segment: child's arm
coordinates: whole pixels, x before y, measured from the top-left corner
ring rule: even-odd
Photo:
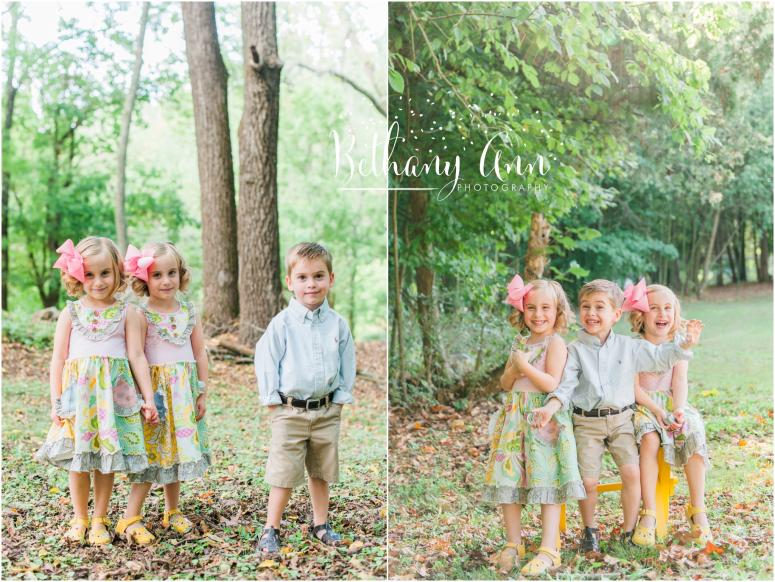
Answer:
[[[285,352],[285,335],[275,316],[270,323],[256,345],[254,363],[260,397],[262,405],[271,407],[283,404],[279,394],[280,375],[279,377],[280,363]]]
[[[505,366],[504,371],[500,379],[500,386],[503,390],[510,391],[515,381],[521,374],[518,369],[515,360],[514,352],[510,352],[509,357]]]
[[[541,428],[548,423],[552,416],[561,409],[569,407],[572,395],[579,383],[579,378],[581,371],[581,363],[573,350],[567,350],[567,358],[560,382],[556,389],[548,394],[544,406],[533,411],[533,421],[532,426],[536,428]]]
[[[672,381],[673,403],[673,413],[676,419],[677,424],[681,425],[684,421],[684,409],[688,400],[688,362],[682,361],[673,367]]]
[[[196,402],[196,407],[197,413],[196,418],[197,422],[203,418],[206,412],[206,397],[208,377],[208,359],[201,322],[198,318],[191,334],[191,342],[197,368],[197,375],[199,380],[203,385],[201,392],[197,397]]]
[[[666,421],[666,411],[659,406],[650,398],[648,394],[640,385],[639,380],[636,375],[634,388],[635,392],[635,399],[636,403],[645,407],[654,414],[660,424],[663,428],[667,428],[668,424]]]
[[[333,402],[339,404],[348,404],[353,403],[354,399],[352,394],[355,381],[356,371],[356,358],[354,342],[348,325],[344,320],[340,320],[339,357],[340,357],[339,378],[339,387],[334,391]]]
[[[69,342],[72,325],[68,308],[64,309],[60,314],[58,318],[53,341],[53,350],[50,368],[50,380],[51,420],[61,427],[62,419],[57,415],[56,401],[61,398],[62,388],[62,377],[64,365],[69,348]]]
[[[148,362],[144,350],[145,337],[147,329],[147,322],[134,306],[128,304],[127,309],[125,332],[127,347],[127,355],[132,373],[145,401],[141,408],[146,422],[154,424],[160,422],[154,399]]]
[[[635,362],[636,372],[663,372],[668,370],[680,360],[688,360],[692,358],[692,352],[688,350],[699,342],[703,326],[700,320],[690,320],[687,324],[685,337],[680,345],[676,341],[656,345],[644,339],[635,339]]]
[[[560,337],[553,337],[549,343],[547,350],[545,372],[540,371],[530,364],[526,352],[518,352],[514,353],[514,360],[518,369],[523,375],[529,379],[532,384],[542,392],[551,393],[557,388],[565,366],[568,352],[564,342]]]

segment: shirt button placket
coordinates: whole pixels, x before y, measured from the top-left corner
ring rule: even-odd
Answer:
[[[324,377],[322,343],[320,333],[319,323],[313,317],[312,324],[313,350],[314,376],[314,390],[317,393],[322,385]]]

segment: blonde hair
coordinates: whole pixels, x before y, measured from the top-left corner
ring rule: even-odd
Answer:
[[[528,284],[533,286],[530,292],[537,290],[543,290],[548,292],[554,296],[557,312],[554,327],[554,331],[561,334],[567,333],[568,327],[573,323],[574,315],[566,294],[561,286],[558,282],[549,280],[533,280]],[[521,332],[527,327],[524,318],[524,313],[515,308],[509,316],[509,323],[514,327]]]
[[[332,256],[328,250],[321,244],[313,242],[303,242],[295,245],[288,250],[285,261],[286,265],[287,276],[291,276],[292,270],[300,259],[314,260],[319,259],[323,260],[328,270],[329,274],[333,272],[332,265]]]
[[[586,296],[596,293],[604,293],[612,305],[614,309],[620,309],[624,301],[624,296],[623,292],[617,284],[611,281],[603,279],[596,279],[583,285],[578,294],[578,299],[579,307]]]
[[[668,287],[658,284],[652,284],[647,287],[647,294],[654,292],[663,292],[671,298],[674,310],[674,319],[673,324],[668,333],[668,339],[673,340],[677,332],[685,327],[685,323],[681,317],[681,309],[679,300],[675,293]],[[645,329],[645,320],[644,313],[639,311],[632,311],[629,316],[629,320],[631,325],[631,331],[643,336]]]
[[[145,245],[142,249],[143,254],[150,252],[154,258],[166,255],[171,255],[177,261],[179,274],[179,290],[185,292],[190,281],[190,273],[185,260],[172,242],[153,242]],[[132,290],[137,296],[149,296],[149,290],[147,282],[134,276],[130,276],[130,282]]]
[[[100,237],[90,236],[83,239],[75,246],[75,250],[85,259],[92,257],[98,256],[105,253],[110,260],[114,276],[114,285],[110,292],[111,297],[125,289],[126,285],[125,276],[123,270],[123,262],[117,247],[113,241],[105,237]],[[62,270],[61,279],[68,295],[72,297],[79,297],[85,294],[83,284],[74,277]]]

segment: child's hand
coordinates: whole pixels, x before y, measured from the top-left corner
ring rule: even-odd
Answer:
[[[196,408],[197,412],[196,421],[201,420],[205,416],[206,410],[206,405],[205,394],[200,394],[196,400]]]
[[[55,408],[52,408],[50,415],[52,421],[58,426],[62,426],[63,422],[62,418],[58,415]]]
[[[673,415],[676,421],[674,425],[670,427],[670,430],[676,431],[680,429],[684,425],[685,421],[685,415],[683,409],[678,409],[673,410]]]
[[[523,351],[512,351],[510,358],[513,363],[513,365],[520,373],[529,362],[528,356],[527,352]]]
[[[159,419],[158,410],[153,402],[147,403],[146,403],[141,406],[141,411],[144,418],[147,423],[152,424],[159,424]]]
[[[280,405],[276,404],[272,404],[274,405],[268,405],[267,408],[270,412],[272,411]]]
[[[700,320],[694,319],[688,321],[686,327],[686,336],[683,343],[681,345],[682,348],[687,349],[699,343],[700,337],[704,326]]]
[[[545,405],[545,406],[532,410],[532,417],[531,426],[535,429],[540,429],[544,427],[550,420],[554,413],[549,407]]]
[[[668,413],[662,408],[658,408],[654,413],[655,416],[660,426],[665,429],[669,429],[670,424],[667,420]]]

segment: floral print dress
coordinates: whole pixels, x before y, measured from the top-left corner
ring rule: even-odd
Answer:
[[[485,487],[482,498],[485,503],[505,504],[509,503],[528,504],[561,504],[574,499],[584,499],[586,495],[577,464],[576,446],[570,414],[567,410],[558,411],[542,429],[536,430],[531,427],[528,417],[533,410],[543,406],[547,395],[536,391],[529,380],[523,376],[516,380],[503,405],[492,417],[490,425],[491,442],[485,477]],[[545,371],[546,354],[550,336],[534,344],[527,344],[529,362],[540,371]]]
[[[148,326],[145,344],[145,352],[149,363],[154,397],[160,420],[156,425],[144,424],[145,442],[149,465],[147,470],[129,476],[132,482],[150,482],[164,484],[195,479],[202,476],[211,462],[206,425],[204,419],[196,420],[196,399],[201,391],[190,337],[197,319],[193,304],[181,298],[179,309],[173,313],[159,313],[143,307]]]
[[[703,458],[706,469],[710,468],[709,456],[703,419],[698,411],[692,406],[687,403],[684,407],[685,424],[681,431],[675,433],[661,427],[654,414],[644,406],[638,406],[633,417],[636,440],[639,446],[644,435],[650,432],[656,432],[659,436],[665,462],[677,468],[684,466],[692,455],[697,454]],[[664,373],[657,373],[647,372],[638,374],[639,383],[641,387],[655,403],[667,412],[672,412],[674,407],[672,390],[673,368]]]
[[[147,465],[140,411],[143,401],[134,384],[126,356],[125,323],[127,303],[119,301],[106,308],[95,309],[84,306],[80,300],[67,303],[71,321],[68,355],[62,374],[62,393],[56,404],[56,410],[63,424],[52,423],[45,442],[35,455],[35,459],[77,472],[99,471],[103,473],[142,471]]]

